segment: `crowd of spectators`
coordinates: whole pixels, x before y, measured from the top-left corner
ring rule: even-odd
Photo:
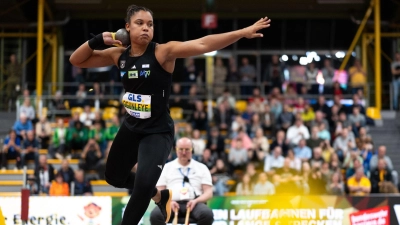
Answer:
[[[207,166],[213,177],[214,191],[216,195],[223,195],[229,192],[239,195],[300,194],[343,194],[366,195],[370,193],[385,193],[389,191],[397,191],[398,177],[384,146],[375,146],[372,138],[368,133],[368,126],[373,125],[373,121],[366,116],[362,80],[363,73],[358,61],[349,71],[352,85],[349,92],[342,88],[335,79],[335,73],[329,61],[325,61],[323,69],[316,71],[315,65],[310,64],[302,76],[296,73],[288,81],[285,77],[278,57],[274,56],[266,68],[262,79],[268,87],[265,94],[260,87],[255,87],[255,69],[246,58],[241,59],[242,65],[238,69],[233,60],[229,60],[229,66],[225,67],[221,59],[217,59],[215,72],[219,74],[218,81],[236,82],[236,85],[222,86],[218,83],[213,88],[215,99],[211,112],[202,97],[201,73],[196,69],[192,59],[188,60],[184,71],[191,86],[181,87],[179,83],[173,84],[170,102],[170,106],[184,109],[184,115],[175,125],[175,138],[188,137],[193,140],[193,157]],[[35,165],[35,174],[28,177],[28,184],[33,193],[43,193],[53,195],[68,195],[74,187],[74,194],[88,194],[92,192],[88,179],[84,178],[86,174],[96,174],[93,179],[104,179],[103,172],[109,149],[125,114],[123,106],[111,119],[104,121],[102,111],[94,111],[94,102],[87,98],[88,93],[102,100],[105,95],[98,84],[93,84],[93,90],[89,92],[82,82],[77,86],[75,102],[71,102],[73,106],[83,108],[82,112],[73,112],[71,117],[58,117],[52,122],[45,115],[37,118],[34,105],[28,91],[24,91],[23,99],[18,118],[6,139],[1,154],[1,169],[7,168],[7,160],[16,159],[16,168],[22,168],[31,159]],[[61,92],[57,92],[51,103],[54,109],[65,110],[66,105]],[[62,160],[62,167],[57,173],[47,161],[47,157]],[[68,159],[79,159],[79,170],[73,171],[68,164]],[[344,93],[351,93],[353,103],[349,105],[341,104]],[[321,92],[317,77],[322,76],[326,85]],[[237,107],[237,100],[245,101],[245,107],[241,109]],[[48,149],[48,155],[39,155],[39,149]],[[173,160],[176,156],[174,148],[168,160]],[[328,106],[326,96],[332,99],[332,104]],[[241,99],[235,98],[238,94],[245,97]],[[101,108],[105,106],[107,101],[102,101]]]

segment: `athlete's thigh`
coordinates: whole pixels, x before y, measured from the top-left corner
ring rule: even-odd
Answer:
[[[173,135],[169,133],[162,133],[158,134],[153,134],[145,135],[142,139],[139,145],[138,163],[138,167],[136,175],[137,177],[142,175],[145,176],[147,175],[155,177],[157,181],[161,173],[163,167],[171,151],[173,144]]]
[[[123,123],[114,139],[114,140],[112,145],[107,159],[106,168],[106,172],[107,176],[120,177],[125,177],[129,175],[133,167],[137,162],[138,152],[138,148],[140,140],[139,134],[135,133],[129,130]]]

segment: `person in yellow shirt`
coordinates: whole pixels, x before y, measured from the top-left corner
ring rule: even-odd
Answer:
[[[51,196],[69,196],[69,186],[67,182],[65,182],[61,173],[57,173],[55,180],[53,180],[50,187],[49,194]]]
[[[353,66],[349,68],[348,72],[350,81],[350,85],[353,91],[353,93],[355,93],[359,90],[357,89],[363,89],[367,82],[366,72],[364,69],[361,65],[360,61],[357,59],[356,59]]]
[[[364,175],[364,171],[363,167],[361,167],[356,170],[356,173],[347,180],[347,184],[351,195],[359,196],[363,196],[368,195],[371,191],[371,184],[369,179]]]

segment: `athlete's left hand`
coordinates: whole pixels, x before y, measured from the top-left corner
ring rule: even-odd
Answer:
[[[187,210],[189,207],[191,211],[194,209],[197,203],[196,199],[192,199],[194,200],[190,200],[187,204]]]
[[[245,33],[244,36],[245,37],[249,39],[263,37],[263,34],[261,33],[257,33],[259,30],[264,29],[269,27],[270,25],[271,20],[267,17],[263,17],[265,18],[262,18],[252,25],[243,29]]]

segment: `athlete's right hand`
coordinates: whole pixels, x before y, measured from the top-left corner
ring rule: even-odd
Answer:
[[[122,42],[118,40],[113,39],[112,33],[110,32],[102,32],[103,36],[104,44],[111,46],[113,45],[117,45],[122,46]]]
[[[179,209],[179,204],[175,201],[171,201],[171,206],[172,212],[177,212]]]

